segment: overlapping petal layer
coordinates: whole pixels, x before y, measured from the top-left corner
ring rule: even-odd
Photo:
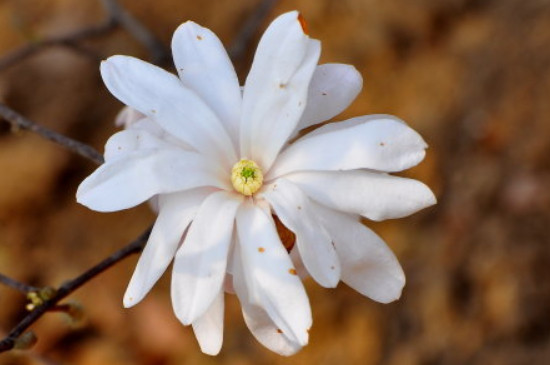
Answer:
[[[194,218],[203,200],[212,193],[212,188],[200,188],[172,194],[162,194],[159,199],[159,213],[147,243],[141,255],[124,297],[124,307],[130,307],[141,301],[164,272],[172,260],[188,225]]]
[[[354,170],[352,171],[315,171],[291,173],[285,177],[301,187],[309,196],[323,204],[338,210],[358,214],[375,221],[405,217],[436,203],[434,195],[428,187],[419,181],[365,170]]]
[[[222,178],[224,171],[206,159],[202,155],[177,149],[144,149],[135,151],[122,158],[116,159],[99,167],[96,171],[82,182],[77,191],[77,201],[93,210],[105,212],[121,210],[133,207],[147,200],[157,194],[165,194],[200,187],[214,187],[225,189],[231,188],[227,181]]]
[[[311,40],[304,32],[301,24],[298,20],[298,12],[291,12],[281,16],[275,20],[265,32],[258,46],[251,69],[244,86],[243,103],[240,135],[241,139],[241,156],[254,160],[265,170],[269,169],[281,148],[295,129],[306,105],[308,87],[320,54],[320,43],[315,40]]]
[[[267,179],[282,176],[290,172],[314,170],[334,171],[358,169],[369,169],[387,172],[395,172],[404,170],[416,165],[424,158],[426,145],[420,135],[397,118],[388,116],[363,116],[341,122],[328,124],[301,138],[285,149],[278,157],[276,163],[268,173]]]
[[[290,340],[304,346],[308,341],[308,331],[311,326],[311,312],[307,295],[291,261],[277,233],[274,222],[261,208],[257,207],[249,202],[244,202],[237,215],[238,248],[242,265],[244,279],[247,289],[249,302],[264,309],[274,323]]]
[[[199,209],[190,227],[184,242],[175,257],[172,276],[172,285],[171,290],[173,307],[177,317],[183,324],[188,325],[194,322],[206,312],[221,289],[225,277],[229,250],[236,212],[242,201],[242,197],[224,191],[220,191],[212,194],[205,200]],[[215,221],[215,227],[211,226]]]

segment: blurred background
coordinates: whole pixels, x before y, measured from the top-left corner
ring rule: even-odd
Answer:
[[[306,284],[315,317],[308,347],[289,359],[273,354],[257,343],[244,325],[236,297],[227,297],[224,346],[219,356],[212,358],[201,353],[190,328],[183,328],[172,313],[167,274],[144,301],[132,309],[122,309],[122,296],[137,260],[136,254],[77,290],[69,299],[83,307],[85,319],[73,322],[60,313],[47,314],[32,327],[39,341],[31,350],[0,354],[0,364],[426,364],[550,364],[550,41],[550,0],[280,0],[268,11],[265,19],[252,29],[251,48],[232,48],[241,81],[245,78],[259,36],[271,20],[282,12],[298,8],[307,20],[311,36],[323,42],[321,61],[353,64],[364,76],[364,89],[356,101],[336,120],[364,114],[389,113],[406,120],[430,145],[425,162],[404,174],[424,181],[437,193],[439,204],[406,219],[369,225],[386,240],[402,264],[408,280],[401,300],[388,305],[375,303],[341,284],[336,290],[325,290],[309,280]],[[147,206],[110,214],[95,213],[77,204],[74,197],[77,184],[96,167],[91,163],[29,132],[12,131],[8,123],[0,122],[0,272],[28,284],[56,286],[77,275],[132,240],[155,220]],[[107,14],[100,0],[0,0],[0,100],[30,119],[100,149],[116,128],[112,122],[122,105],[105,90],[98,73],[99,59],[116,53],[164,61],[123,27],[115,27],[70,45],[46,47],[15,62],[1,62],[25,45],[103,24]],[[119,2],[167,48],[176,26],[190,19],[213,30],[229,48],[260,4],[260,0],[144,0]],[[25,295],[0,285],[0,334],[2,338],[25,314]]]

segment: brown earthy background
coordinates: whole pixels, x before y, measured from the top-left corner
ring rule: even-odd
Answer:
[[[406,173],[427,183],[436,193],[440,204],[408,218],[376,224],[368,223],[388,242],[404,267],[408,281],[401,301],[387,305],[377,304],[342,285],[331,291],[307,281],[314,317],[309,346],[289,359],[271,353],[259,345],[244,326],[237,300],[228,296],[224,348],[214,359],[201,353],[190,328],[181,326],[171,311],[167,274],[142,303],[129,311],[122,308],[122,296],[138,256],[133,256],[69,296],[84,308],[85,319],[74,324],[61,314],[48,314],[32,327],[40,341],[29,352],[17,351],[0,355],[1,364],[394,364],[550,364],[550,70],[550,0],[280,0],[258,30],[252,46],[236,65],[243,81],[259,34],[271,19],[285,11],[299,8],[308,22],[311,35],[323,42],[322,62],[353,63],[364,76],[364,89],[356,101],[338,120],[361,114],[388,113],[401,117],[422,134],[430,146],[425,162]],[[0,125],[0,272],[35,286],[56,285],[75,276],[136,237],[155,219],[146,206],[111,214],[96,213],[76,204],[74,196],[78,183],[94,169],[94,165],[31,133],[11,130],[4,121]],[[99,77],[97,61],[66,47],[52,47],[0,71],[0,99],[32,120],[99,148],[114,131],[113,118],[122,105],[106,92]],[[0,0],[0,57],[34,40],[64,34],[101,22],[104,16],[100,1],[52,0]],[[211,0],[129,0],[120,2],[167,46],[176,26],[189,18],[215,31],[228,46],[259,1]],[[86,48],[104,57],[121,53],[149,59],[148,52],[122,29],[83,43]],[[0,334],[1,338],[25,315],[25,297],[14,290],[0,286]]]

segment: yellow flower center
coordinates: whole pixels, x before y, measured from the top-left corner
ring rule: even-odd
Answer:
[[[243,159],[236,163],[232,168],[231,179],[233,187],[239,192],[246,196],[250,196],[259,190],[263,183],[263,174],[260,168],[254,161]]]

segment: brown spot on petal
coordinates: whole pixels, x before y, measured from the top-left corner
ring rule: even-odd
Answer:
[[[282,334],[283,332],[281,329],[277,328],[276,331],[277,333]]]
[[[308,28],[307,24],[304,18],[300,12],[298,15],[297,21],[298,20],[302,28],[303,32],[307,35],[309,35]]]
[[[279,88],[283,89],[286,88],[287,85],[283,83],[280,83],[279,86]]]
[[[384,142],[380,142],[380,144],[379,145],[383,147],[384,145],[385,147],[385,143]]]
[[[321,96],[325,96],[328,94],[324,92],[320,93],[323,95]]]
[[[197,40],[202,40],[203,38],[199,35],[196,36]]]
[[[292,275],[297,275],[297,271],[293,268],[289,269],[288,272]]]
[[[300,210],[303,208],[301,206],[297,206],[297,209]]]
[[[262,253],[265,252],[265,248],[263,247],[258,247],[258,252]]]

